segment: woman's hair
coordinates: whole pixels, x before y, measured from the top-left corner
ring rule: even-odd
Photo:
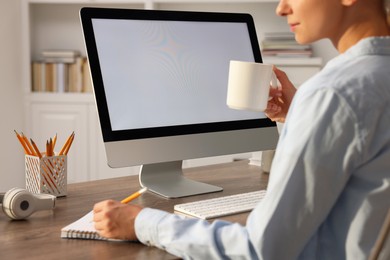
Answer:
[[[387,20],[388,25],[390,26],[390,0],[383,0],[385,12],[386,12]]]

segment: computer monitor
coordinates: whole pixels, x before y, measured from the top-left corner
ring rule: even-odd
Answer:
[[[112,167],[120,167],[142,165],[139,177],[141,186],[168,198],[173,198],[218,191],[222,188],[188,179],[182,175],[182,160],[273,149],[277,146],[278,134],[275,123],[268,119],[263,113],[229,109],[226,104],[228,73],[230,60],[262,62],[258,41],[253,20],[249,14],[122,9],[96,8],[82,8],[80,14],[93,83],[96,102],[108,163]]]

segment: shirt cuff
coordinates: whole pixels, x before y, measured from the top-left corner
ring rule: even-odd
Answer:
[[[151,246],[155,246],[159,247],[158,230],[158,225],[162,219],[166,217],[169,213],[160,210],[148,208],[145,208],[140,211],[135,220],[135,232],[137,237],[140,242],[146,245]]]

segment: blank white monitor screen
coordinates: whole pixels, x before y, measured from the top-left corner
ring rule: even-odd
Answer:
[[[254,61],[252,49],[247,27],[244,23],[159,21],[139,20],[120,20],[92,19],[95,35],[112,130],[120,130],[177,125],[192,124],[249,119],[265,118],[264,114],[229,109],[226,105],[227,84],[229,60],[234,59]]]
[[[252,18],[246,14],[234,14],[195,12],[84,8],[80,11],[94,86],[95,97],[109,164],[115,167],[144,164],[148,165],[155,164],[155,169],[164,169],[163,163],[174,163],[176,167],[181,160],[217,155],[236,153],[274,148],[278,139],[275,125],[263,113],[229,109],[226,104],[228,73],[230,60],[258,62],[262,61]],[[150,177],[160,182],[171,178],[159,173]],[[254,146],[252,138],[256,138],[260,144]],[[167,197],[178,197],[182,195],[174,194]],[[143,187],[147,185],[140,180]],[[165,192],[154,191],[160,194]]]

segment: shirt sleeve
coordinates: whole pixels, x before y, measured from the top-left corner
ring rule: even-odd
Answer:
[[[188,259],[223,259],[229,256],[229,258],[242,257],[249,259],[257,259],[256,255],[251,245],[246,228],[238,224],[217,220],[211,224],[207,221],[193,218],[187,218],[155,209],[145,208],[139,214],[136,219],[135,224],[136,235],[140,242],[150,246],[155,246],[181,258]]]
[[[211,223],[197,219],[189,219],[157,210],[147,208],[142,210],[137,217],[135,223],[135,228],[138,239],[143,243],[161,248],[177,256],[187,259],[215,259],[234,258],[257,259],[296,259],[300,253],[326,217],[346,183],[355,161],[354,155],[359,144],[356,140],[356,124],[351,109],[334,91],[322,90],[305,97],[296,98],[300,105],[293,109],[292,114],[285,125],[278,145],[271,171],[272,172],[266,196],[249,215],[246,226],[218,220]]]

